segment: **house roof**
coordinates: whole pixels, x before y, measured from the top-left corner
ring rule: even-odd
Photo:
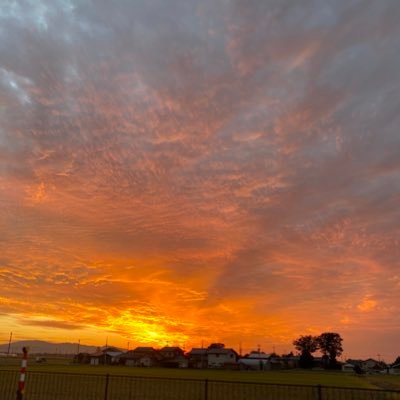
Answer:
[[[371,361],[375,363],[379,364],[380,362],[372,358],[369,358],[363,361],[364,363],[367,362]]]
[[[361,359],[348,359],[347,358],[346,363],[354,364],[358,364],[364,361],[360,360]]]
[[[156,350],[152,347],[138,347],[133,350],[128,351],[122,355],[122,358],[127,359],[139,359],[145,355],[146,356],[154,356],[157,354],[157,350]]]
[[[288,356],[286,357],[281,357],[280,359],[284,361],[298,361],[300,360],[300,356]]]
[[[106,352],[106,354],[112,357],[117,357],[123,354],[122,352],[118,351],[110,351]]]
[[[207,354],[207,349],[205,348],[194,348],[189,352],[186,354],[191,355],[203,355]]]
[[[175,346],[171,347],[166,346],[162,348],[161,347],[160,351],[184,351],[179,347]]]
[[[121,350],[119,348],[111,346],[106,347],[102,348],[102,350],[101,350],[103,353],[108,352],[121,352]]]
[[[247,358],[254,359],[264,359],[272,357],[270,356],[272,355],[263,352],[253,351],[247,356]]]
[[[209,349],[207,353],[210,354],[228,354],[233,353],[238,356],[237,352],[233,349],[229,348],[217,348],[213,349]]]
[[[142,352],[146,352],[144,351],[151,352],[157,351],[152,347],[138,347],[131,351]]]
[[[90,357],[101,357],[105,355],[107,353],[101,352],[103,351],[99,351],[94,353],[89,354]]]

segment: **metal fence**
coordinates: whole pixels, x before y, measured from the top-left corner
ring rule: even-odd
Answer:
[[[400,391],[392,391],[343,388],[323,386],[271,384],[247,382],[234,382],[214,380],[179,379],[172,378],[138,377],[107,375],[98,375],[63,373],[32,372],[27,375],[24,400],[288,400],[292,399],[297,400],[400,400]],[[13,371],[0,371],[0,400],[15,400],[18,377],[18,373]]]

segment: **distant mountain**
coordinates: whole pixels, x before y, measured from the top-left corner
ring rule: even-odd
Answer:
[[[30,354],[40,353],[55,354],[76,354],[79,346],[79,352],[85,352],[90,353],[95,352],[97,348],[96,346],[78,345],[78,343],[52,343],[44,341],[34,340],[26,340],[22,341],[11,342],[10,353],[22,353],[22,348],[28,346]],[[8,343],[6,344],[0,344],[0,353],[7,353],[8,349]]]

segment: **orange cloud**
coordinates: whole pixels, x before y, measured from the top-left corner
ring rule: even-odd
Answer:
[[[369,312],[375,310],[375,309],[377,305],[378,304],[376,300],[371,299],[367,297],[361,302],[361,303],[357,305],[357,309],[362,312]]]

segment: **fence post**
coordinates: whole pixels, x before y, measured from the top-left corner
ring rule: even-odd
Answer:
[[[321,385],[317,385],[317,400],[322,400],[322,387]]]
[[[208,400],[208,379],[205,379],[204,394],[204,400]]]
[[[108,399],[108,395],[109,379],[109,375],[107,372],[106,376],[105,387],[104,396],[104,400],[107,400]]]

